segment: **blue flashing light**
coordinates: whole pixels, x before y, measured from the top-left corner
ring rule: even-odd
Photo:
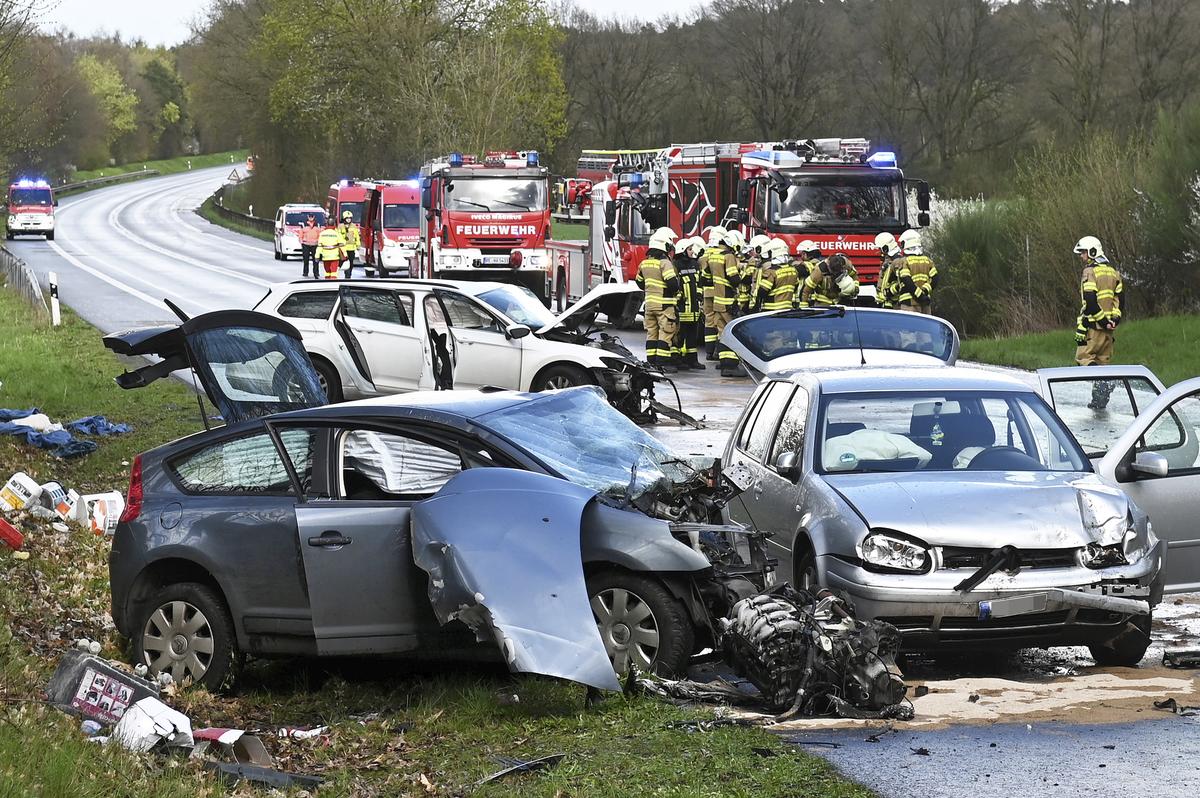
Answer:
[[[448,160],[450,167],[459,167],[463,166],[464,161],[462,153],[458,152],[451,153]]]
[[[630,173],[628,184],[632,187],[637,187],[643,185],[645,182],[645,176],[641,173]]]
[[[22,178],[16,184],[18,188],[50,188],[50,184],[45,179],[34,179]]]
[[[539,155],[537,151],[529,151],[527,154],[527,167],[535,167],[539,166]]]
[[[875,168],[897,168],[897,159],[895,153],[887,151],[879,151],[869,156],[866,160],[867,164]]]

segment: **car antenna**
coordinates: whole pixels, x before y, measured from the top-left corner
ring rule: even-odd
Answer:
[[[164,298],[163,301],[167,308],[173,312],[180,320],[185,322],[189,320],[190,316],[187,314],[173,302],[168,298]]]
[[[865,352],[862,343],[862,339],[859,318],[857,314],[857,309],[854,309],[853,316],[855,321],[856,333],[860,355],[860,366],[868,365],[865,358]]]

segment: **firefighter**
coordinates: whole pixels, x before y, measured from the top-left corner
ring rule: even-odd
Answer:
[[[895,295],[897,307],[902,310],[930,315],[932,311],[932,296],[938,285],[938,271],[933,261],[924,254],[920,234],[915,230],[910,229],[903,232],[897,240],[903,251],[903,257],[894,265],[895,281],[898,285]]]
[[[759,249],[760,265],[754,277],[754,281],[751,290],[751,311],[756,313],[768,309],[776,282],[779,263],[775,263],[777,255],[782,247],[782,252],[787,253],[787,244],[781,240],[771,239]]]
[[[325,279],[337,279],[340,265],[345,256],[346,243],[336,224],[334,217],[330,216],[326,221],[326,228],[320,232],[316,253],[317,258],[323,265]]]
[[[741,278],[738,288],[737,299],[738,315],[744,315],[751,312],[759,271],[762,261],[761,250],[762,246],[771,240],[769,236],[762,234],[755,234],[742,248],[739,256]]]
[[[346,280],[351,277],[357,250],[361,245],[360,227],[354,223],[352,211],[347,210],[342,213],[342,223],[338,229],[345,243],[345,268],[344,272]]]
[[[850,303],[858,296],[859,288],[857,273],[848,257],[839,252],[824,259],[810,272],[802,288],[799,303],[801,307],[824,306]]]
[[[713,301],[714,287],[710,260],[723,258],[721,241],[727,232],[723,226],[713,226],[706,231],[708,245],[701,258],[701,279],[703,287],[704,341],[706,360],[717,361],[716,349],[717,339],[716,319]]]
[[[647,363],[660,367],[666,373],[673,373],[677,370],[674,363],[677,357],[673,342],[677,331],[676,300],[679,288],[679,280],[674,266],[669,256],[672,249],[671,239],[659,228],[650,238],[646,257],[639,265],[635,283],[645,291],[644,325],[646,332],[646,343]]]
[[[739,232],[735,230],[727,232],[722,241],[721,258],[709,260],[714,286],[714,312],[718,339],[735,315],[738,287],[742,277],[737,252],[743,240]],[[718,340],[717,351],[721,375],[725,377],[736,377],[742,375],[737,355]]]
[[[805,239],[797,244],[796,253],[798,257],[797,270],[798,287],[793,297],[793,305],[799,307],[804,286],[809,276],[818,271],[823,260],[819,245],[811,239]]]
[[[313,278],[319,277],[318,270],[318,261],[316,257],[316,250],[322,228],[318,226],[314,214],[309,214],[305,220],[305,224],[301,229],[299,236],[301,247],[304,277],[310,277],[310,264]]]
[[[771,271],[769,281],[765,277],[760,282],[760,289],[764,294],[761,310],[768,311],[788,310],[792,308],[800,281],[796,265],[789,253],[787,243],[777,239],[769,251],[771,255]]]
[[[675,265],[679,280],[679,292],[677,300],[679,327],[677,342],[679,357],[678,368],[688,370],[707,370],[697,359],[702,341],[702,292],[700,259],[705,249],[705,243],[699,236],[677,242]]]
[[[1085,236],[1078,241],[1073,250],[1079,257],[1083,266],[1081,278],[1081,308],[1077,323],[1075,341],[1077,346],[1075,358],[1079,366],[1108,365],[1114,351],[1115,331],[1122,319],[1123,282],[1119,273],[1107,260],[1100,241],[1095,236]],[[1106,408],[1114,386],[1113,381],[1098,381],[1093,384],[1092,398],[1087,407],[1100,412]]]
[[[895,306],[895,299],[898,287],[896,280],[896,269],[900,253],[900,249],[895,237],[890,233],[884,232],[877,235],[874,242],[880,253],[881,268],[877,288],[877,301],[880,307],[891,309]]]

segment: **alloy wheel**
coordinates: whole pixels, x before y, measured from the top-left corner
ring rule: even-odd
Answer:
[[[213,632],[209,620],[199,608],[187,601],[175,600],[161,605],[148,619],[142,632],[142,645],[144,661],[151,671],[158,673],[168,672],[176,683],[182,683],[187,677],[194,683],[198,683],[211,666],[214,652]]]
[[[569,376],[563,375],[557,375],[546,380],[546,390],[552,390],[563,389],[572,387],[574,383]]]
[[[649,605],[634,593],[623,588],[609,588],[592,597],[591,604],[604,645],[616,672],[623,673],[628,671],[631,664],[643,671],[650,672],[659,650],[660,640],[659,624]]]

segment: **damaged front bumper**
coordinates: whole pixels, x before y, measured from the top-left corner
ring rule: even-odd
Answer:
[[[1132,617],[1148,614],[1161,599],[1163,586],[1161,575],[1166,544],[1158,540],[1147,554],[1132,564],[1093,570],[1082,566],[1059,568],[1026,568],[1014,574],[995,573],[975,588],[965,592],[954,589],[969,569],[941,569],[927,574],[882,574],[864,569],[860,564],[832,556],[820,558],[828,587],[849,593],[860,617],[883,620],[897,627],[903,633],[905,650],[968,646],[1027,647],[1061,645],[1088,645],[1108,639]]]

